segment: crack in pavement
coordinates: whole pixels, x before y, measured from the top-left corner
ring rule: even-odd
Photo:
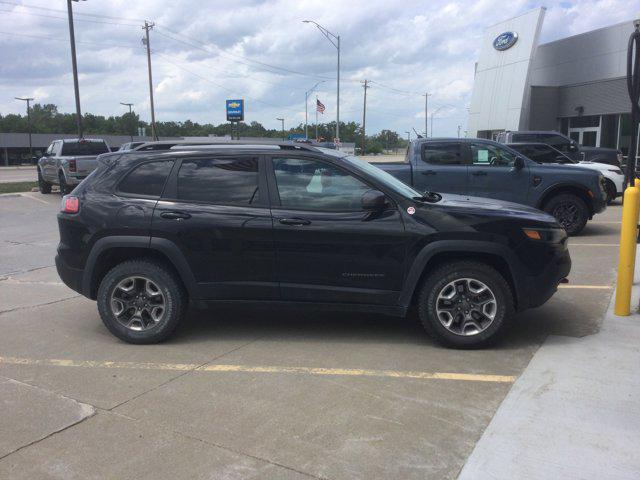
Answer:
[[[15,307],[15,308],[0,311],[0,316],[9,313],[26,309],[38,308],[39,307],[46,306],[63,302],[83,296],[78,294],[62,299],[60,299],[35,305]]]

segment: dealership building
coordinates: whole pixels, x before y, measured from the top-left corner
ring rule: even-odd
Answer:
[[[627,42],[634,28],[632,19],[626,22],[547,43],[537,44],[544,19],[545,9],[539,8],[487,28],[483,37],[480,55],[476,65],[474,85],[469,112],[468,135],[481,138],[493,138],[500,132],[507,130],[557,130],[584,145],[618,148],[626,155],[630,142],[630,102],[627,91],[626,78]]]

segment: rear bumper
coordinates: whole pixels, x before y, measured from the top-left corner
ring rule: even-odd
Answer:
[[[75,269],[68,266],[58,253],[55,258],[56,269],[63,283],[76,292],[83,294],[82,289],[83,270]]]
[[[572,263],[568,249],[561,252],[537,275],[527,275],[524,279],[524,292],[518,296],[519,300],[518,310],[537,307],[547,302],[554,294],[557,290],[560,281],[568,276],[570,272]]]

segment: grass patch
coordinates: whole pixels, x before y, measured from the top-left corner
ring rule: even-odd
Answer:
[[[0,194],[12,193],[25,192],[30,192],[33,188],[38,186],[38,182],[28,181],[23,182],[0,183]]]

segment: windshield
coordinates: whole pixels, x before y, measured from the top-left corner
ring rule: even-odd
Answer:
[[[377,180],[383,183],[387,187],[391,189],[395,192],[407,198],[422,197],[422,194],[402,182],[390,174],[366,161],[354,156],[349,155],[347,156],[341,157],[350,164],[363,171]]]
[[[63,143],[61,155],[66,156],[97,155],[109,152],[107,145],[102,141],[80,141],[78,142],[67,142]]]

